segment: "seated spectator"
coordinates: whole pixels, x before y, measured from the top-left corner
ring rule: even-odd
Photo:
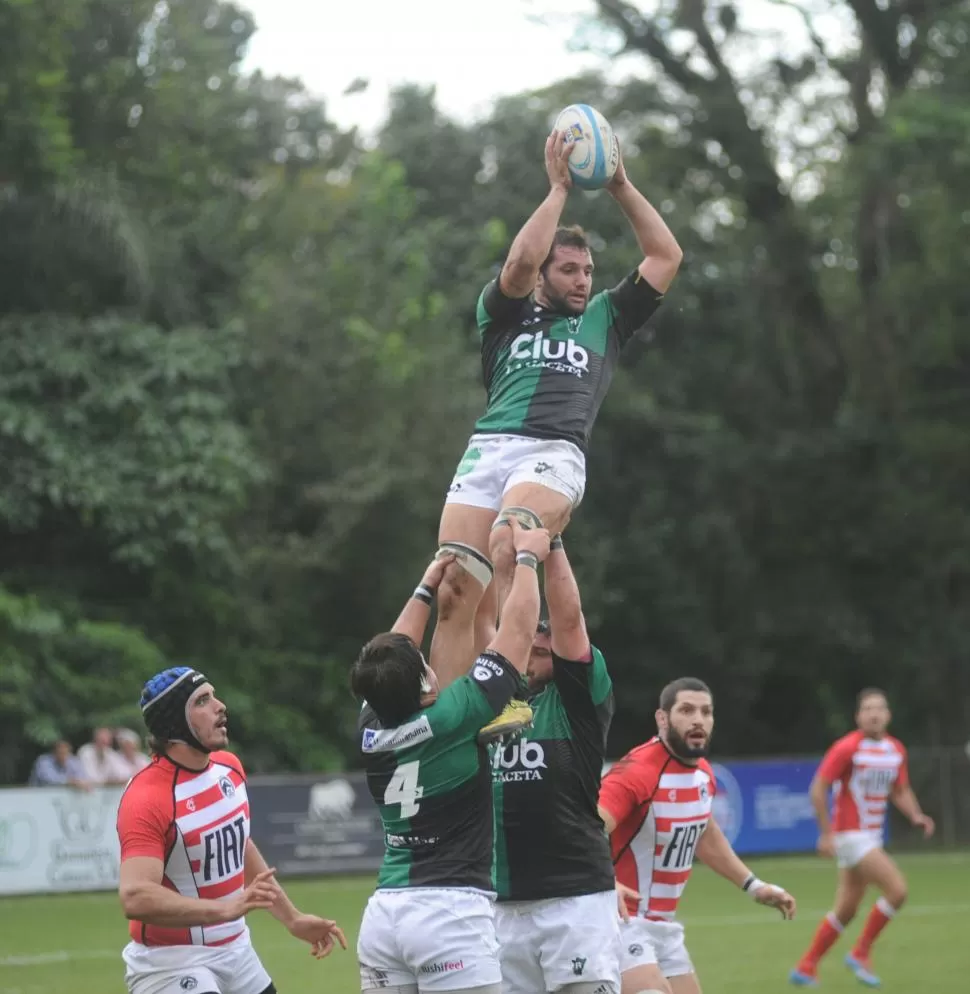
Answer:
[[[78,757],[83,765],[87,779],[96,784],[124,784],[130,778],[126,773],[126,768],[120,755],[112,746],[113,734],[110,728],[100,727],[95,729],[91,741],[78,749]]]
[[[61,786],[68,785],[85,789],[90,789],[92,785],[86,776],[83,765],[77,756],[73,755],[70,743],[62,739],[55,743],[51,752],[40,755],[35,761],[28,783],[33,786]]]
[[[118,728],[115,733],[115,740],[120,753],[121,764],[128,779],[150,763],[150,759],[141,749],[141,741],[139,735],[133,730],[126,728]]]

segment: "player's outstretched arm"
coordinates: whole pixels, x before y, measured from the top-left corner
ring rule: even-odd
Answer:
[[[345,936],[335,921],[301,913],[278,883],[276,901],[268,909],[271,915],[283,924],[293,936],[308,943],[315,958],[323,958],[330,954],[338,942],[342,948],[347,949]],[[270,869],[258,848],[251,838],[247,840],[244,867],[246,885],[267,874],[275,874],[275,869]]]
[[[550,183],[550,192],[520,230],[513,242],[499,278],[499,288],[505,297],[515,299],[527,297],[534,289],[539,270],[549,253],[568,195],[571,182],[567,164],[571,148],[565,144],[563,133],[554,131],[545,142],[545,164]]]
[[[561,536],[557,536],[551,543],[549,555],[546,560],[544,570],[544,587],[549,616],[553,652],[562,659],[576,661],[588,658],[590,653],[590,644],[582,608],[580,592],[570,563],[564,548]]]
[[[517,520],[511,518],[510,522],[516,557],[516,563],[512,586],[503,610],[498,632],[487,648],[505,657],[523,675],[526,670],[539,618],[541,605],[537,571],[539,563],[545,560],[549,552],[549,535],[545,529],[522,529]]]
[[[633,229],[644,258],[638,268],[641,275],[653,289],[662,294],[668,289],[679,269],[683,256],[681,247],[659,213],[628,179],[621,156],[616,172],[607,189],[626,216]]]
[[[270,909],[277,900],[280,889],[273,877],[273,871],[257,875],[241,894],[226,900],[210,900],[183,896],[163,886],[163,860],[154,857],[134,856],[123,861],[120,870],[119,896],[126,918],[147,924],[171,928],[185,928],[212,925],[235,920],[256,909]]]
[[[426,569],[420,581],[392,627],[392,632],[407,635],[418,647],[422,644],[433,600],[448,565],[455,561],[452,555],[444,554],[435,559]]]
[[[733,883],[749,895],[758,903],[777,908],[784,919],[789,920],[794,917],[796,909],[795,899],[783,889],[760,880],[736,854],[714,818],[711,817],[697,845],[697,857],[712,870]]]

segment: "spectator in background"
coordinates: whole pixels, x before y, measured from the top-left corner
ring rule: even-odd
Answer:
[[[28,781],[30,786],[61,786],[68,785],[85,789],[90,789],[92,785],[86,776],[83,765],[78,757],[73,754],[71,744],[63,739],[56,741],[51,752],[40,755],[35,762]]]
[[[119,751],[120,766],[127,779],[129,779],[150,763],[150,759],[141,749],[141,740],[138,734],[129,728],[118,728],[115,733],[115,741]]]
[[[131,778],[126,772],[126,767],[121,756],[112,746],[113,734],[110,728],[100,727],[95,729],[91,741],[80,748],[78,752],[78,757],[83,765],[87,780],[97,784],[124,784]]]

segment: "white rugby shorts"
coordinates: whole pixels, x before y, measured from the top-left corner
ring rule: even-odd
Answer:
[[[372,895],[365,909],[357,944],[361,991],[378,991],[387,986],[417,986],[421,994],[471,989],[500,984],[502,979],[495,928],[493,898],[479,891],[456,888],[404,888],[379,890]]]
[[[505,494],[514,486],[524,483],[534,483],[548,488],[567,497],[573,508],[579,506],[585,492],[586,476],[585,455],[575,444],[561,440],[545,440],[505,434],[477,434],[472,436],[454,475],[445,503],[456,503],[499,511]]]
[[[620,924],[620,964],[621,974],[640,966],[656,965],[664,977],[675,977],[695,972],[685,942],[684,925],[675,921],[654,921],[639,917]]]
[[[255,952],[247,932],[238,939],[224,946],[145,946],[131,941],[124,949],[122,955],[126,967],[125,980],[130,994],[183,994],[216,992],[220,994],[261,994],[271,985],[271,979]]]

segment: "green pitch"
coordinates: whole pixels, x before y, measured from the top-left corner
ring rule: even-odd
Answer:
[[[763,878],[786,886],[800,902],[796,922],[784,923],[767,909],[759,908],[701,866],[695,871],[682,906],[689,947],[706,994],[752,994],[788,990],[787,974],[808,942],[820,916],[829,908],[834,888],[834,870],[823,861],[807,858],[759,860],[752,864]],[[113,894],[0,899],[0,994],[123,994],[125,989],[119,952],[126,939],[125,924]],[[963,990],[970,970],[970,853],[909,856],[900,859],[910,883],[909,905],[882,936],[873,959],[886,991]],[[319,963],[265,913],[250,916],[255,945],[281,994],[325,991],[329,994],[354,994],[358,989],[353,944],[363,907],[373,885],[370,877],[290,881],[287,889],[301,909],[337,919],[344,927],[352,947]],[[821,967],[822,990],[836,994],[863,990],[840,962],[862,924],[861,915]]]

